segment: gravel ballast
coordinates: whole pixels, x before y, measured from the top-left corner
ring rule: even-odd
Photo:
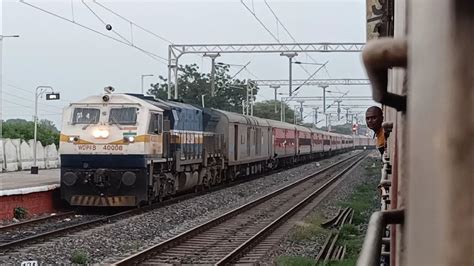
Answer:
[[[380,159],[377,153],[371,153],[369,157],[365,159],[362,163],[353,170],[350,173],[339,186],[335,189],[323,200],[319,206],[309,213],[306,217],[321,217],[325,221],[337,215],[340,208],[338,203],[348,200],[354,192],[357,187],[361,184],[380,179],[380,175],[367,175],[367,170],[364,168],[380,168]],[[286,236],[268,257],[266,260],[275,263],[279,256],[299,256],[309,258],[315,258],[319,252],[327,236],[327,232],[314,234],[308,239],[296,239],[291,231],[290,234]],[[368,209],[366,213],[372,213],[376,208],[372,209]],[[365,232],[366,229],[366,225],[362,225],[361,230]],[[300,226],[306,226],[305,222],[301,221]],[[378,189],[374,186],[374,192]]]
[[[71,257],[74,252],[80,250],[87,254],[88,263],[109,263],[132,253],[163,241],[195,226],[209,220],[283,186],[295,180],[310,174],[341,159],[354,154],[354,151],[317,162],[310,163],[213,192],[189,199],[115,222],[52,240],[48,242],[18,249],[13,253],[0,253],[0,264],[18,264],[23,261],[36,260],[41,263],[54,264],[71,263]]]

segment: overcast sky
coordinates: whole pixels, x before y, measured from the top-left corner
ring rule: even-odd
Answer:
[[[1,30],[4,35],[19,34],[21,38],[5,38],[2,42],[3,48],[2,61],[3,67],[2,106],[4,119],[17,118],[32,119],[34,111],[34,89],[40,85],[48,85],[61,92],[62,100],[57,102],[40,99],[39,117],[52,120],[60,127],[62,106],[90,95],[102,93],[105,86],[113,86],[120,92],[141,92],[140,75],[153,73],[155,77],[146,77],[145,84],[156,83],[158,75],[167,76],[166,62],[154,59],[138,50],[37,9],[19,1],[3,0]],[[232,0],[206,1],[114,1],[96,0],[101,4],[139,25],[174,43],[276,43],[274,39],[258,22],[240,1]],[[340,1],[330,0],[284,1],[266,0],[274,12],[298,42],[365,42],[365,0]],[[112,25],[114,30],[127,40],[131,40],[132,32],[134,45],[167,59],[168,43],[135,27],[131,33],[130,24],[90,0],[85,1],[93,13],[79,0],[59,0],[55,1],[25,0],[26,2],[115,38],[122,38],[105,28],[102,21]],[[247,71],[242,71],[238,78],[267,79],[288,79],[288,59],[277,54],[241,54],[235,55],[223,54],[217,61],[232,64],[244,64],[250,61]],[[320,71],[314,78],[366,78],[359,53],[312,53],[312,57],[319,62],[329,61],[327,71]],[[245,3],[281,42],[292,42],[263,1],[246,0]],[[184,55],[179,63],[197,63],[202,71],[210,71],[210,59],[191,55]],[[350,91],[349,95],[370,95],[370,86],[338,86],[328,90]],[[299,96],[322,96],[321,88],[307,86],[302,88]],[[263,87],[257,100],[273,99],[273,89]],[[299,66],[294,66],[293,76],[299,80],[309,77]],[[296,60],[307,62],[313,62],[306,54],[300,53]],[[307,70],[312,73],[318,66],[308,65]],[[310,109],[306,108],[307,121],[311,122]],[[355,101],[347,101],[342,104],[363,104]],[[231,74],[238,71],[240,67],[231,67]],[[307,102],[308,105],[321,105],[321,102]],[[281,92],[288,92],[285,86]]]

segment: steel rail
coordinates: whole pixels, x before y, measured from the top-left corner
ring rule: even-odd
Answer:
[[[67,212],[59,213],[55,215],[52,215],[38,218],[10,224],[4,226],[0,226],[0,233],[3,233],[4,231],[8,231],[25,226],[27,226],[38,223],[48,221],[46,220],[54,219],[58,219],[58,218],[70,216],[75,214],[75,212],[71,211],[72,212]]]
[[[245,242],[240,246],[231,252],[225,257],[215,264],[218,265],[227,265],[231,263],[247,252],[248,249],[255,245],[259,242],[267,235],[276,229],[282,223],[287,220],[292,216],[299,210],[305,206],[310,202],[317,196],[327,189],[328,187],[350,170],[356,165],[363,159],[368,155],[366,153],[358,158],[348,166],[325,183],[315,191],[306,197],[290,209],[276,219]]]
[[[286,186],[267,194],[241,206],[227,212],[214,219],[192,228],[176,236],[148,248],[144,250],[122,259],[114,263],[114,265],[128,265],[139,264],[149,259],[158,254],[178,245],[182,242],[226,221],[243,212],[249,210],[258,205],[296,186],[341,164],[357,157],[361,156],[361,152],[355,155],[344,159],[322,169],[317,172],[295,181]]]

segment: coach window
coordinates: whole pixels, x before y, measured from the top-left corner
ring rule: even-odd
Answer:
[[[91,108],[75,108],[74,110],[72,123],[75,124],[97,124],[99,121],[100,114],[100,110],[99,109]]]
[[[132,125],[136,124],[137,116],[137,108],[135,107],[128,107],[124,108],[112,108],[110,111],[109,119],[109,123],[114,124],[128,125]]]
[[[163,129],[162,116],[163,115],[159,114],[152,113],[150,117],[149,130],[147,131],[151,134],[161,134]]]

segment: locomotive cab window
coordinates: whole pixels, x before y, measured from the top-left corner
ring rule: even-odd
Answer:
[[[112,108],[110,111],[109,119],[109,123],[114,124],[128,125],[132,125],[136,124],[137,116],[137,108],[135,107],[128,107],[124,108]]]
[[[162,115],[160,114],[152,113],[150,117],[149,130],[147,131],[151,134],[161,134],[163,130],[163,126],[162,128],[163,122]]]
[[[74,110],[72,123],[75,124],[97,124],[99,121],[100,113],[100,109],[90,108],[75,108]]]

